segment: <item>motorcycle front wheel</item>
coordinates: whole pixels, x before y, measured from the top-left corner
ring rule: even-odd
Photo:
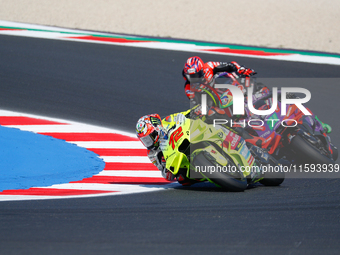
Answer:
[[[264,174],[264,178],[258,182],[266,186],[279,186],[285,179],[285,174],[282,169],[278,171],[275,170],[271,171],[266,171]],[[268,155],[269,157],[269,165],[276,167],[278,166],[279,169],[280,164],[279,163],[275,158],[270,155]]]
[[[204,152],[197,154],[193,161],[193,165],[201,167],[208,166],[212,167],[213,171],[205,171],[202,175],[210,180],[218,186],[225,189],[229,191],[238,192],[244,191],[247,187],[247,178],[243,176],[242,172],[239,171],[238,168],[230,158],[227,158],[228,162],[230,165],[229,169],[237,170],[236,172],[230,173],[227,171],[217,171],[216,169],[226,169],[222,166],[215,162],[207,158]]]

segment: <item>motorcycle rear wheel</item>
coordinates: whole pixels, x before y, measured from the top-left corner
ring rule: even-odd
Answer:
[[[291,141],[290,146],[292,150],[296,153],[298,157],[298,161],[302,163],[313,164],[334,164],[335,162],[331,159],[324,155],[316,148],[310,143],[308,142],[300,136],[296,135]]]

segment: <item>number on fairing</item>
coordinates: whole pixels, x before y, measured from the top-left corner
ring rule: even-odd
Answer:
[[[183,136],[182,127],[180,127],[172,133],[169,140],[169,145],[173,146],[172,147],[173,150],[175,147],[175,142],[177,143],[178,140]]]

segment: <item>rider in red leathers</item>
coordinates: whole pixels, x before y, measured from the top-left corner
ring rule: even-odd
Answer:
[[[201,84],[209,86],[213,86],[214,80],[214,75],[223,72],[234,73],[245,76],[251,76],[257,73],[252,69],[241,66],[235,62],[214,62],[210,61],[206,63],[203,62],[202,59],[196,56],[188,59],[184,66],[182,73],[182,75],[185,81],[185,93],[189,99],[194,99],[196,91],[197,93]]]

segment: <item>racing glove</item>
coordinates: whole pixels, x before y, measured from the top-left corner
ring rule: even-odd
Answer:
[[[190,111],[189,117],[187,118],[194,119],[201,118],[203,117],[202,112],[202,106],[200,105],[196,105],[198,106],[193,107]]]
[[[247,68],[246,68],[242,66],[243,67],[240,67],[237,71],[240,75],[247,76],[251,76],[256,74],[256,73],[253,69]]]
[[[253,69],[247,68],[243,66],[240,66],[237,62],[233,61],[231,63],[236,67],[237,71],[237,73],[244,76],[248,76],[255,75],[256,73]]]

